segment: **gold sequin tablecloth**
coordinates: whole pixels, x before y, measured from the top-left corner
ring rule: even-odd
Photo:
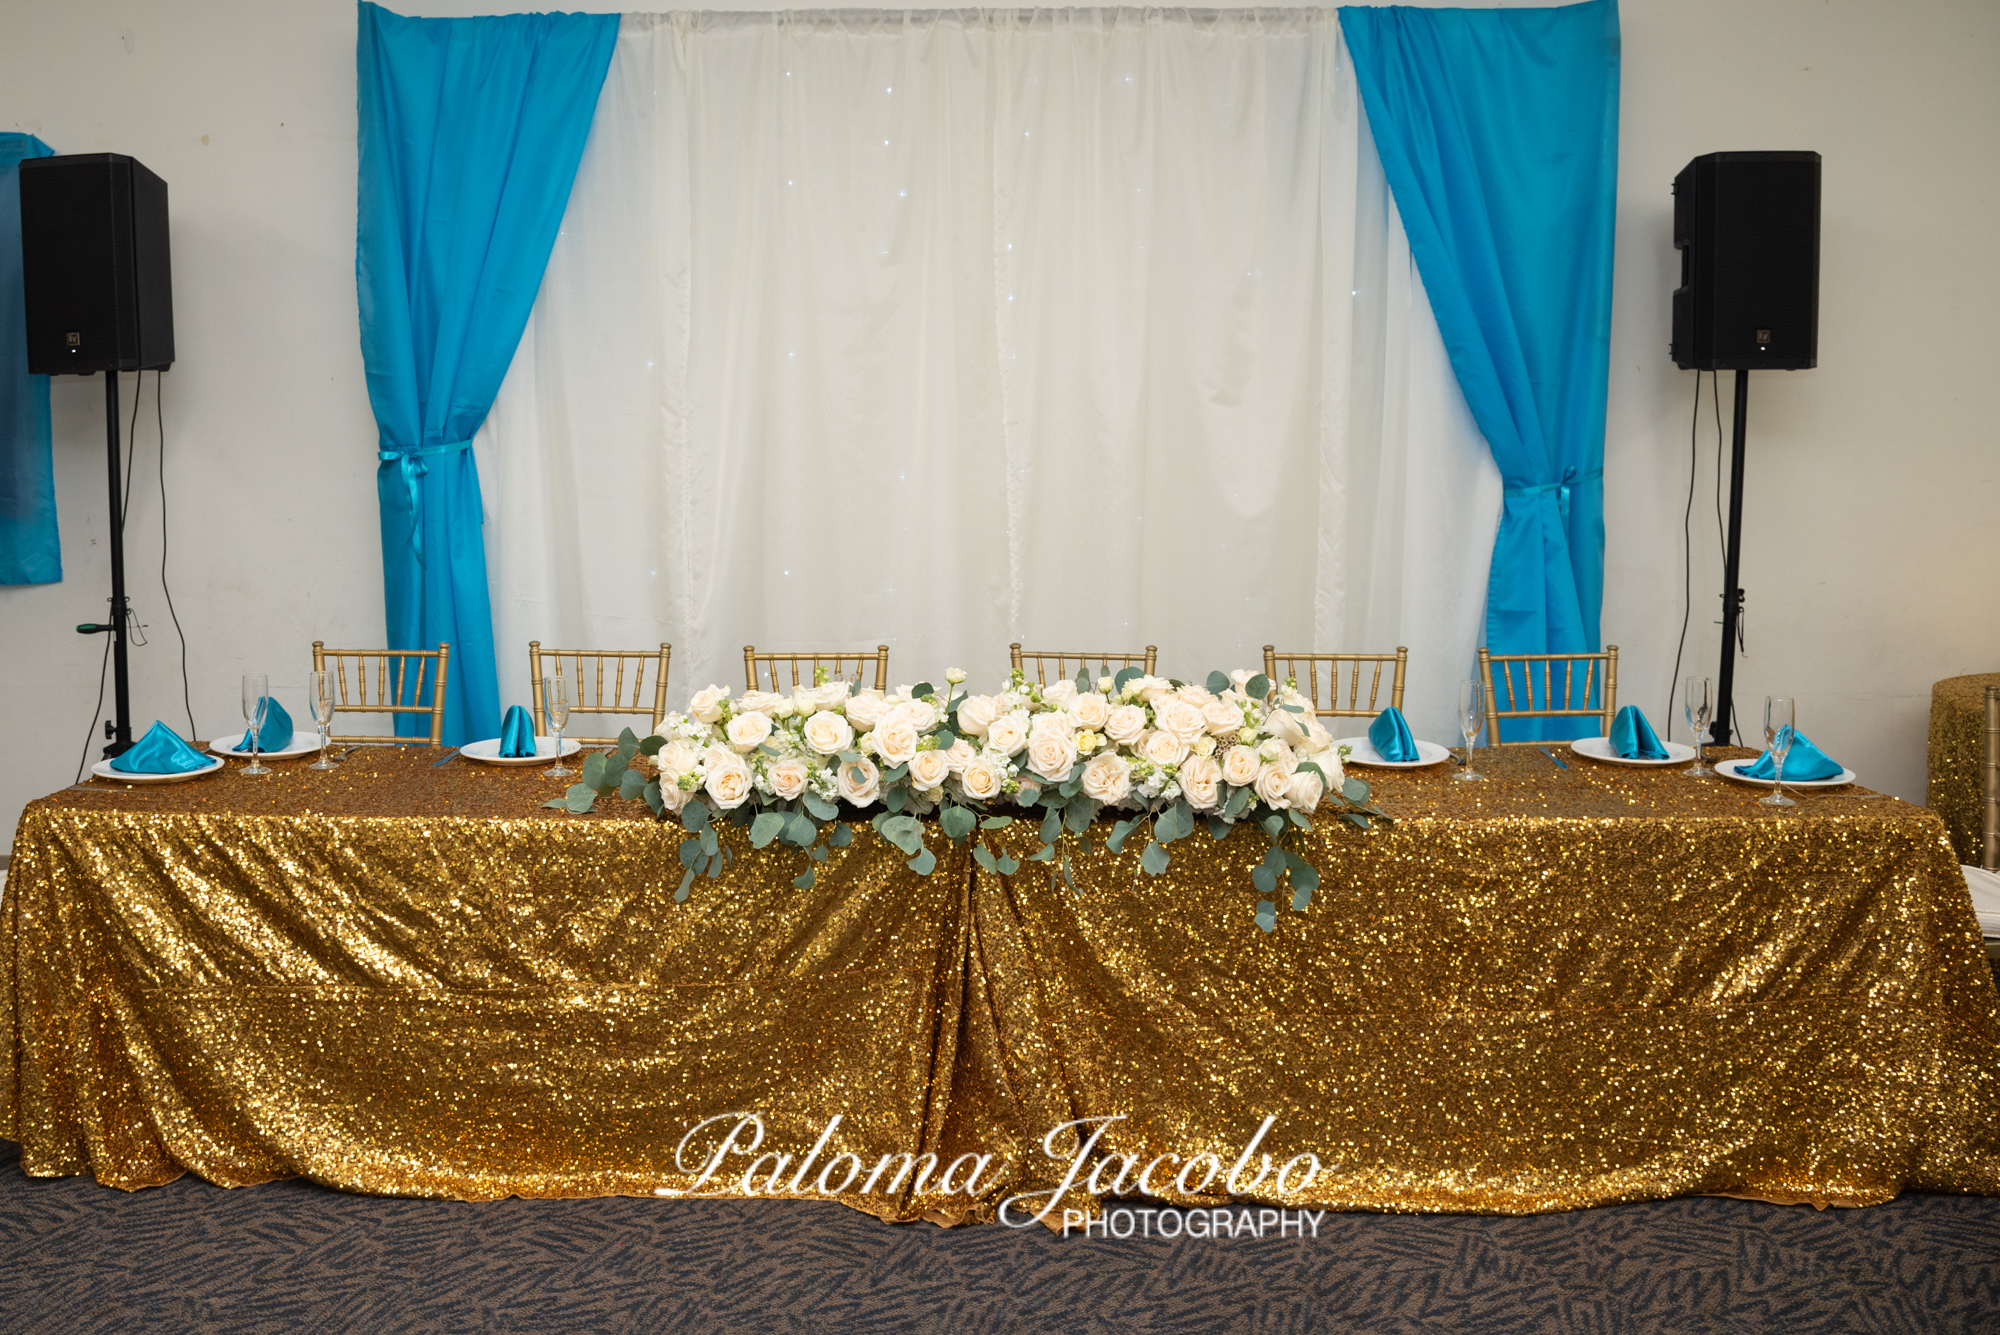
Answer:
[[[2000,672],[1953,677],[1933,684],[1927,753],[1927,805],[1943,819],[1959,863],[1976,866],[1981,862],[1984,822],[1985,688],[1990,685],[2000,685]]]
[[[1324,880],[1311,907],[1258,932],[1248,872],[1265,850],[1261,835],[1180,841],[1165,877],[1144,876],[1132,851],[1074,853],[1075,891],[1036,864],[1003,878],[953,848],[926,879],[868,832],[831,856],[813,891],[794,891],[795,850],[750,851],[676,905],[678,831],[632,818],[626,803],[580,819],[538,809],[557,782],[424,754],[361,753],[331,777],[289,763],[261,784],[236,773],[167,788],[65,790],[23,813],[0,939],[0,1133],[21,1140],[26,1169],[139,1187],[189,1170],[230,1185],[301,1173],[346,1189],[473,1198],[642,1192],[693,1185],[674,1150],[699,1119],[755,1109],[769,1152],[843,1154],[992,1155],[975,1193],[834,1193],[885,1217],[988,1218],[1003,1197],[1056,1188],[1069,1165],[1044,1151],[1050,1128],[1095,1117],[1099,1193],[1168,1155],[1147,1186],[1168,1199],[1219,1201],[1222,1183],[1171,1179],[1205,1151],[1227,1172],[1266,1117],[1275,1118],[1239,1188],[1270,1205],[1523,1212],[1704,1191],[1836,1204],[1879,1202],[1905,1188],[2000,1193],[2000,1021],[1971,906],[1935,813],[1844,789],[1776,813],[1751,788],[1509,750],[1479,753],[1490,784],[1455,785],[1440,771],[1377,775],[1376,796],[1400,820],[1366,834],[1322,820],[1309,839]],[[1277,1186],[1274,1168],[1310,1153],[1321,1167],[1309,1186]],[[993,838],[1025,852],[1034,836],[1020,823]]]

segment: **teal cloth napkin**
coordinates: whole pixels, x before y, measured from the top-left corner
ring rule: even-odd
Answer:
[[[1370,743],[1382,759],[1391,762],[1412,762],[1420,758],[1415,740],[1405,718],[1397,707],[1391,706],[1380,713],[1370,726],[1367,735]]]
[[[1636,705],[1627,705],[1619,710],[1614,718],[1609,735],[1609,744],[1620,758],[1657,760],[1666,759],[1668,754],[1641,710]]]
[[[1803,734],[1791,730],[1791,745],[1786,757],[1783,776],[1785,780],[1809,782],[1837,778],[1844,767],[1827,756]],[[1745,777],[1771,779],[1777,777],[1774,759],[1768,750],[1751,765],[1737,771]]]
[[[280,750],[289,745],[294,735],[294,725],[288,713],[274,697],[267,697],[266,721],[258,735],[258,749],[266,753]],[[234,750],[249,751],[251,747],[251,730],[247,729],[242,737],[235,745]]]
[[[196,750],[160,721],[155,721],[141,740],[130,749],[109,762],[111,768],[120,772],[142,774],[175,774],[205,768],[211,763],[210,758]]]
[[[509,707],[504,717],[500,742],[499,755],[504,758],[517,758],[535,756],[537,748],[531,718],[525,708],[519,705]]]

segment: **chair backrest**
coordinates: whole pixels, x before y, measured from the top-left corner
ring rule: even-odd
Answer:
[[[1985,690],[1984,817],[1981,864],[1986,871],[2000,870],[2000,686],[1988,685]]]
[[[1054,667],[1054,681],[1068,680],[1074,677],[1077,670],[1084,670],[1095,664],[1102,670],[1096,675],[1114,675],[1118,670],[1128,666],[1141,667],[1146,675],[1156,675],[1157,647],[1149,644],[1141,651],[1124,652],[1048,651],[1025,651],[1018,641],[1010,645],[1011,667],[1026,672],[1032,662],[1037,685],[1048,685],[1052,679],[1047,675],[1050,664]]]
[[[772,652],[758,653],[752,644],[744,647],[746,690],[768,689],[779,694],[790,694],[799,685],[812,686],[817,667],[827,666],[835,677],[849,679],[849,669],[857,678],[871,662],[874,667],[874,689],[887,691],[888,645],[880,644],[875,651],[825,651],[792,653]],[[787,683],[780,676],[780,668],[789,664],[790,679]],[[768,687],[760,686],[760,671],[769,681]]]
[[[657,651],[577,650],[543,649],[538,641],[529,641],[529,651],[533,725],[536,735],[547,735],[545,705],[540,684],[546,675],[564,679],[568,685],[571,722],[577,714],[649,715],[651,722],[648,732],[656,732],[666,716],[670,645],[662,642]],[[584,736],[565,728],[565,738],[585,745],[614,744],[619,738]],[[654,668],[649,699],[645,691],[648,666]],[[612,678],[607,696],[606,663],[612,664]]]
[[[1295,678],[1319,716],[1372,717],[1391,705],[1400,711],[1403,700],[1408,648],[1400,645],[1393,653],[1368,654],[1352,653],[1279,653],[1268,643],[1264,648],[1264,672],[1274,683]],[[1380,701],[1383,667],[1393,665],[1387,702]],[[1359,690],[1365,667],[1371,667],[1369,694],[1365,705],[1360,701]],[[1322,706],[1321,677],[1327,684],[1327,705]],[[1346,699],[1342,703],[1342,670],[1347,672]],[[1301,664],[1306,668],[1303,677],[1298,669]]]
[[[441,641],[436,650],[344,650],[324,648],[322,641],[312,642],[313,670],[334,672],[337,683],[336,720],[342,712],[429,715],[429,736],[399,736],[392,734],[331,734],[330,741],[354,743],[382,743],[435,747],[441,745],[442,721],[448,678],[449,643]],[[369,665],[374,664],[374,691],[371,699]],[[354,674],[354,690],[350,693],[349,668]],[[426,679],[431,689],[426,697]]]
[[[1484,690],[1488,745],[1499,744],[1499,720],[1514,718],[1567,717],[1599,717],[1604,735],[1608,735],[1616,710],[1616,684],[1617,646],[1613,645],[1598,653],[1492,655],[1483,647],[1477,653]],[[1496,692],[1495,667],[1499,669],[1498,691],[1506,696],[1504,706]],[[1584,666],[1580,674],[1575,670],[1578,663]]]

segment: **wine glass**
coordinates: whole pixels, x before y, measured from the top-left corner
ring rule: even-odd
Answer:
[[[248,724],[253,753],[251,764],[242,771],[246,775],[267,775],[273,772],[260,763],[261,730],[267,720],[269,711],[268,678],[266,674],[244,674],[242,678],[242,711]]]
[[[555,739],[555,765],[545,772],[545,776],[562,778],[574,775],[577,771],[563,765],[563,733],[570,710],[564,679],[559,675],[542,678],[541,685],[546,716]]]
[[[1774,761],[1776,785],[1772,793],[1762,800],[1760,804],[1783,807],[1797,805],[1795,801],[1784,794],[1783,775],[1786,757],[1794,741],[1795,703],[1792,697],[1772,696],[1765,699],[1765,729],[1768,751]]]
[[[318,670],[310,673],[308,685],[311,714],[319,735],[320,747],[318,758],[306,768],[318,770],[329,770],[339,767],[328,752],[333,713],[336,702],[336,689],[333,671]]]
[[[1484,726],[1483,688],[1479,680],[1467,679],[1460,682],[1458,697],[1459,720],[1465,743],[1466,757],[1464,767],[1453,776],[1462,781],[1485,781],[1485,777],[1473,770],[1471,760],[1472,745]]]
[[[1684,715],[1693,733],[1696,754],[1695,765],[1683,773],[1690,777],[1711,777],[1716,772],[1704,764],[1704,732],[1712,718],[1714,705],[1712,679],[1690,676],[1684,682]]]

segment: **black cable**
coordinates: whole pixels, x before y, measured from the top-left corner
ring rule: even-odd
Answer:
[[[74,782],[80,783],[92,744],[96,739],[101,720],[104,689],[113,636],[120,630],[108,630],[100,671],[100,685],[92,722],[88,731]],[[127,433],[127,447],[125,487],[118,514],[114,518],[122,532],[129,509],[134,456],[133,452],[140,395],[139,389],[135,389],[132,420]],[[139,388],[143,386],[143,370],[139,374]],[[119,376],[115,369],[107,373],[113,376]],[[113,608],[113,614],[117,615],[119,610]]]
[[[1695,493],[1698,451],[1699,401],[1702,375],[1698,369],[1690,439],[1690,490],[1684,513],[1684,618],[1673,672],[1670,678],[1670,700],[1666,711],[1667,740],[1671,741],[1673,720],[1675,711],[1673,693],[1679,689],[1679,673],[1691,617],[1691,513]]]
[[[106,676],[111,647],[111,638],[107,635],[100,671],[100,682],[98,698],[93,713],[93,721],[87,733],[74,783],[81,783],[84,771],[93,742],[97,740],[102,708]]]
[[[192,715],[185,636],[173,605],[167,576],[168,552],[167,496],[164,469],[164,425],[161,398],[163,379],[161,373],[156,370],[155,385],[156,407],[156,422],[159,440],[159,478],[162,507],[162,531],[160,575],[163,593],[180,642],[184,697],[190,729],[188,739],[191,744],[198,735]]]
[[[127,444],[125,490],[117,520],[122,533],[129,512],[129,508],[136,440],[136,423],[143,391],[143,369],[136,376],[131,423],[127,433]],[[114,370],[108,373],[117,377],[118,372]]]

